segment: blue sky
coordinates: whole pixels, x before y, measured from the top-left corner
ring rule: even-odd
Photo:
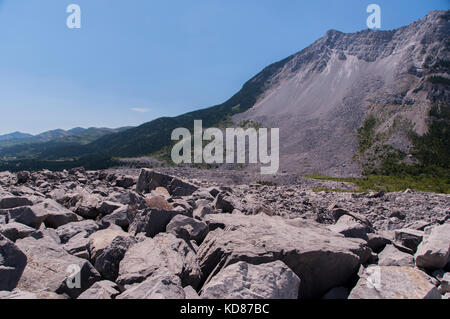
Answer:
[[[221,103],[238,91],[243,83],[269,64],[284,58],[306,47],[332,28],[348,33],[366,29],[366,7],[372,3],[380,4],[382,11],[382,29],[393,29],[410,23],[426,15],[432,9],[450,9],[450,0],[374,0],[370,1],[352,0],[339,1],[261,0],[71,0],[0,0],[0,134],[16,131],[35,133],[58,128],[67,129],[78,126],[116,127],[141,124],[161,116],[171,116]],[[82,28],[77,30],[68,29],[66,7],[72,3],[80,5],[82,12]]]

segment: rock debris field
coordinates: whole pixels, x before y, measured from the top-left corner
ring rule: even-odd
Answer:
[[[79,168],[60,172],[42,171],[36,172],[0,173],[0,299],[237,299],[449,299],[450,292],[450,195],[411,192],[371,194],[314,192],[310,189],[320,182],[305,179],[287,178],[277,186],[262,185],[232,175],[240,172],[228,172],[223,177],[221,171],[205,174],[202,170],[160,169],[88,171]]]

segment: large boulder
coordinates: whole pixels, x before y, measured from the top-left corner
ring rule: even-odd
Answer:
[[[18,282],[24,270],[27,263],[27,258],[25,254],[11,241],[2,235],[0,233],[0,291],[10,291],[16,288]]]
[[[173,234],[177,237],[182,238],[189,242],[192,240],[196,241],[199,245],[204,239],[209,231],[208,225],[205,223],[189,217],[180,215],[174,217],[166,227],[166,231]]]
[[[73,222],[78,221],[78,216],[74,213],[53,200],[47,199],[33,206],[33,208],[43,212],[42,215],[46,215],[44,222],[47,227],[53,228],[57,228],[66,224]]]
[[[129,227],[129,234],[136,235],[142,233],[149,237],[153,237],[158,234],[165,231],[167,226],[172,219],[173,218],[178,215],[183,214],[183,211],[171,211],[152,209],[147,208],[147,209],[139,211],[134,218]]]
[[[103,253],[104,249],[108,247],[117,237],[127,237],[130,235],[123,231],[120,227],[114,226],[110,226],[109,228],[102,230],[96,232],[89,236],[90,241],[89,248],[91,259],[95,262],[98,257]]]
[[[105,300],[112,299],[121,293],[120,292],[119,288],[114,282],[108,281],[100,281],[95,283],[88,289],[81,294],[77,299],[82,299]]]
[[[41,210],[36,207],[32,206],[24,206],[10,209],[0,210],[0,215],[6,216],[8,221],[12,220],[26,225],[38,229],[47,217],[47,212]]]
[[[141,282],[153,274],[159,269],[166,268],[173,274],[179,276],[182,281],[183,286],[192,285],[195,289],[200,282],[201,277],[201,273],[196,254],[193,248],[183,240],[175,237],[173,234],[162,233],[153,238],[149,238],[132,246],[126,253],[123,259],[120,263],[119,272],[119,276],[117,282],[122,285],[130,285]]]
[[[215,276],[211,280],[202,290],[201,297],[207,299],[297,299],[300,285],[300,278],[293,272],[281,261],[276,261],[270,263],[258,265],[254,265],[243,262],[238,262],[223,269]]]
[[[149,169],[142,169],[136,186],[136,191],[139,193],[149,193],[159,187],[163,187],[167,189],[172,196],[188,196],[193,194],[198,188],[194,185],[187,182],[181,180],[175,177],[164,174],[159,173]]]
[[[85,233],[86,237],[99,230],[99,225],[95,221],[89,220],[84,220],[77,222],[72,222],[59,227],[56,231],[60,238],[62,243],[66,243],[73,237],[80,233]]]
[[[124,188],[129,188],[133,186],[136,182],[135,178],[131,176],[126,175],[124,176],[119,176],[116,180],[116,186]]]
[[[9,209],[24,206],[29,206],[33,205],[32,201],[25,197],[11,196],[6,196],[8,197],[4,197],[0,198],[0,209]]]
[[[450,260],[450,224],[448,223],[443,225],[435,227],[432,229],[430,234],[424,238],[423,242],[419,246],[415,255],[415,259],[417,267],[422,267],[428,269],[440,269],[445,267]]]
[[[427,277],[428,275],[417,269],[410,267],[384,266],[368,266],[364,271],[356,286],[350,293],[349,299],[441,299],[441,296],[435,285],[432,284]]]
[[[363,240],[346,238],[329,230],[317,223],[303,219],[287,220],[280,217],[270,217],[263,214],[254,216],[219,214],[221,215],[208,215],[208,222],[223,227],[209,233],[199,248],[198,254],[201,268],[205,278],[213,276],[226,266],[240,261],[244,261],[256,265],[281,260],[301,279],[300,298],[320,298],[331,288],[346,285],[357,272],[361,263],[366,262],[370,255],[370,250]]]
[[[32,235],[37,231],[33,228],[20,223],[15,222],[11,222],[11,223],[0,225],[0,234],[4,235],[5,237],[14,242],[18,239],[22,239]]]
[[[95,219],[100,213],[99,209],[100,203],[100,199],[96,196],[94,194],[90,194],[86,192],[82,192],[81,194],[81,198],[76,203],[74,207],[74,212],[80,216],[87,219]]]
[[[379,260],[377,265],[384,266],[414,266],[414,259],[412,255],[403,252],[399,250],[393,245],[387,245],[384,249],[378,256]]]
[[[123,205],[117,209],[112,212],[112,213],[105,216],[100,221],[102,225],[110,226],[111,225],[116,225],[120,227],[125,230],[125,229],[128,230],[132,216],[132,214],[130,214],[130,210],[128,206]]]
[[[46,298],[48,293],[66,294],[72,298],[76,298],[85,290],[89,288],[92,284],[100,279],[100,275],[89,262],[71,255],[66,252],[63,247],[52,241],[45,238],[39,240],[29,237],[17,241],[17,245],[26,255],[28,262],[17,286],[20,289],[34,293],[40,298]],[[80,278],[80,287],[71,285],[77,282],[77,278]]]
[[[185,293],[182,287],[180,278],[171,273],[168,269],[162,268],[155,272],[143,282],[133,286],[117,297],[116,299],[185,299]]]
[[[131,246],[137,242],[133,237],[127,237],[119,236],[114,239],[102,252],[96,259],[95,263],[95,267],[105,279],[113,281],[117,279],[119,271],[119,266],[126,253]]]
[[[410,249],[414,252],[416,252],[418,245],[422,242],[424,234],[424,232],[422,231],[411,229],[398,229],[400,230],[395,230],[395,242],[401,245]]]

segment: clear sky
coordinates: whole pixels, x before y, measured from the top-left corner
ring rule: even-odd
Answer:
[[[0,0],[0,134],[16,131],[35,133],[58,128],[68,129],[79,126],[116,127],[141,124],[161,116],[171,116],[221,103],[236,93],[245,82],[269,64],[284,58],[306,47],[332,28],[348,33],[366,29],[366,7],[373,2],[382,8],[382,29],[393,29],[410,23],[426,15],[432,9],[450,9],[450,0],[344,0],[317,0],[313,1],[291,0],[45,0]],[[80,5],[82,12],[82,28],[77,30],[66,28],[67,6],[72,3]]]

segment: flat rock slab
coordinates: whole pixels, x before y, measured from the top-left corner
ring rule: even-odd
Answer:
[[[383,266],[409,266],[414,267],[414,257],[411,255],[398,250],[395,246],[391,245],[387,245],[384,249],[379,255],[379,260],[378,265]]]
[[[349,299],[441,299],[441,296],[435,285],[432,284],[427,278],[427,274],[417,269],[410,267],[382,266],[371,266],[366,268],[356,286],[350,293]]]
[[[440,269],[445,267],[450,260],[450,224],[448,223],[443,225],[435,227],[432,229],[430,234],[424,238],[423,242],[419,246],[415,255],[416,265],[427,269]]]
[[[297,299],[300,285],[300,278],[281,261],[274,261],[276,262],[258,265],[252,265],[245,262],[239,262],[229,266],[220,271],[202,290],[201,298],[210,299]]]
[[[163,233],[158,235],[154,238],[149,238],[131,247],[126,253],[123,259],[120,263],[119,272],[119,276],[116,282],[122,285],[130,285],[144,281],[159,269],[165,268],[172,274],[179,276],[184,286],[190,285],[196,288],[201,280],[201,273],[196,254],[193,248],[182,239],[177,238],[172,234]]]
[[[301,279],[300,298],[320,298],[331,288],[346,284],[353,275],[357,273],[360,264],[365,262],[371,253],[364,240],[345,238],[339,234],[335,233],[316,223],[300,219],[294,220],[287,220],[277,217],[270,217],[263,214],[254,216],[248,216],[236,214],[230,215],[223,214],[219,215],[208,215],[208,224],[222,225],[225,229],[218,229],[208,234],[198,251],[198,256],[203,274],[206,281],[208,276],[213,276],[226,266],[241,261],[245,261],[254,265],[272,262],[278,260],[282,261]]]
[[[74,298],[90,287],[95,282],[100,280],[100,275],[88,261],[78,258],[67,253],[62,246],[49,239],[43,239],[37,240],[30,237],[17,241],[17,246],[26,254],[28,261],[17,287],[22,290],[28,291],[34,293],[40,298],[45,298],[48,293],[66,294]],[[80,278],[81,288],[71,288],[67,287],[67,279],[75,274],[79,274]],[[74,271],[78,268],[78,272]]]
[[[185,299],[186,295],[182,287],[181,281],[179,277],[174,275],[168,269],[161,268],[141,283],[133,286],[117,297],[116,299]]]

